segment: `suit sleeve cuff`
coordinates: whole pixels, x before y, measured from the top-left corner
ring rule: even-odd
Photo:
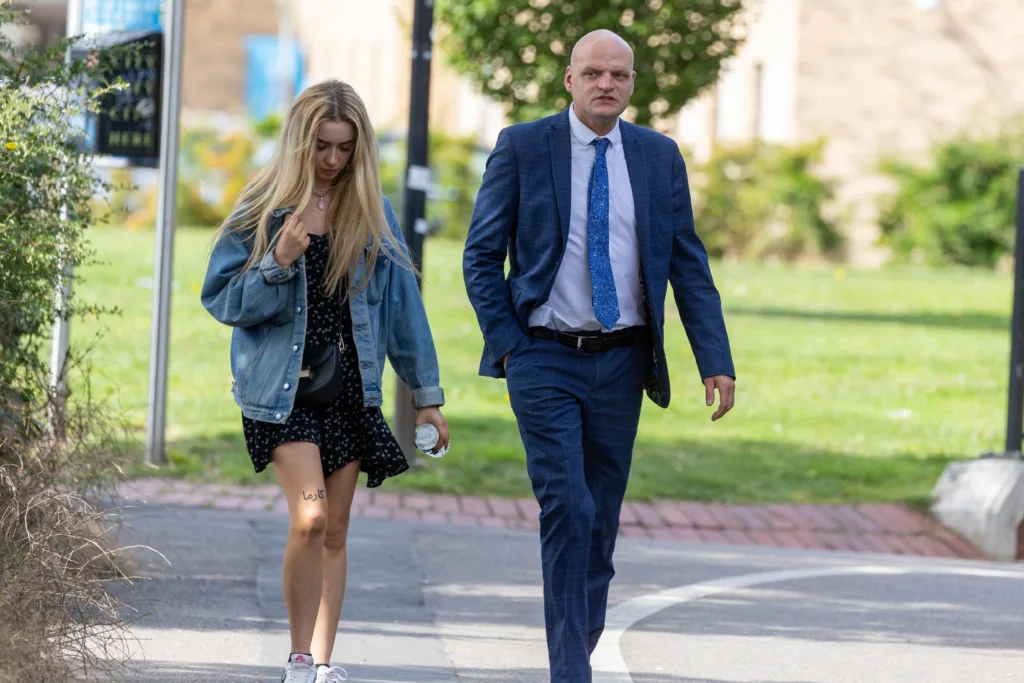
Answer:
[[[273,251],[269,251],[260,263],[259,268],[264,277],[265,281],[269,284],[280,284],[286,282],[294,277],[297,272],[297,268],[294,263],[286,269],[281,267],[274,258]]]
[[[492,351],[495,361],[500,363],[501,359],[515,350],[521,343],[526,336],[516,323],[513,328],[506,330],[504,334],[500,336],[494,344],[488,344],[488,348]]]
[[[702,381],[715,376],[727,376],[735,381],[736,377],[735,369],[731,363],[722,363],[724,364],[710,365],[699,368]]]
[[[414,390],[413,395],[413,404],[415,409],[418,410],[429,407],[439,407],[445,404],[444,393],[442,387],[425,387]]]

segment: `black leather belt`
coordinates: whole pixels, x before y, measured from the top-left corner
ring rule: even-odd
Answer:
[[[561,332],[545,327],[532,327],[528,330],[530,335],[536,338],[554,341],[562,345],[581,351],[592,353],[633,345],[639,337],[643,327],[631,327],[607,333],[601,332]]]

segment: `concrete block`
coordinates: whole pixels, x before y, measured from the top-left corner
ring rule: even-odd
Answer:
[[[949,464],[934,488],[932,512],[941,523],[961,534],[990,559],[1013,562],[1018,556],[1018,531],[1024,519],[1024,460],[1001,456]]]

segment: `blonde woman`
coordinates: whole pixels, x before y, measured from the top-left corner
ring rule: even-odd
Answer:
[[[349,84],[329,80],[306,89],[292,105],[273,161],[241,192],[236,209],[217,234],[202,292],[202,302],[215,319],[233,328],[230,356],[234,398],[241,409],[245,442],[257,473],[271,463],[288,502],[291,523],[284,559],[284,593],[290,621],[291,651],[282,679],[285,683],[334,683],[348,678],[343,669],[329,666],[346,584],[346,541],[351,506],[359,473],[366,472],[369,488],[408,469],[408,464],[381,413],[383,365],[387,356],[399,377],[413,390],[418,424],[432,423],[440,433],[439,449],[449,444],[448,426],[439,409],[444,402],[433,340],[410,261],[393,210],[381,192],[376,141],[364,105]]]

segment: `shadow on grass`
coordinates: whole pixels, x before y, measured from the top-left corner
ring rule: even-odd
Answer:
[[[728,315],[747,316],[830,322],[854,322],[878,324],[893,324],[948,328],[962,330],[980,330],[1010,332],[1010,318],[1004,315],[979,313],[961,314],[926,313],[895,313],[820,311],[770,307],[753,308],[729,306],[724,310]]]
[[[740,502],[902,502],[919,506],[927,504],[932,487],[947,464],[956,458],[945,455],[900,454],[889,457],[873,457],[804,447],[783,441],[761,440],[659,440],[641,435],[636,445],[627,498],[635,500],[671,499]],[[399,489],[477,496],[532,497],[517,426],[511,416],[507,418],[452,417],[453,449],[442,459],[423,457],[412,470],[385,482],[380,490]],[[240,430],[175,440],[168,446],[170,466],[152,469],[140,466],[132,475],[182,477],[195,480],[251,484],[274,482],[272,472],[254,473]]]

